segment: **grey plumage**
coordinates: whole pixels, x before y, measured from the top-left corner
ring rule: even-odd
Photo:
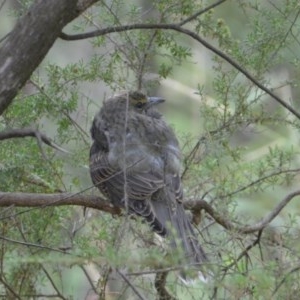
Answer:
[[[94,119],[91,130],[93,142],[90,152],[90,172],[93,183],[106,195],[113,205],[127,209],[129,213],[135,214],[144,218],[155,232],[162,236],[170,238],[172,247],[176,248],[181,247],[184,252],[186,262],[190,264],[200,264],[206,261],[206,256],[198,242],[191,223],[183,208],[182,201],[183,195],[180,177],[181,155],[177,139],[173,131],[166,123],[159,112],[155,110],[154,105],[164,101],[160,98],[148,98],[140,92],[129,92],[107,99]]]

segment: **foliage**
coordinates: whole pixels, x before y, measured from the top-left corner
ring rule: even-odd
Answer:
[[[193,41],[190,36],[171,30],[165,29],[139,29],[113,33],[77,42],[80,55],[65,62],[61,59],[49,56],[31,78],[0,120],[0,130],[33,127],[47,134],[57,144],[69,150],[68,154],[59,153],[33,138],[11,139],[1,141],[0,156],[0,191],[7,192],[53,193],[67,191],[90,194],[99,193],[92,186],[88,174],[89,130],[92,118],[109,88],[109,92],[125,89],[142,89],[152,92],[159,89],[162,94],[170,95],[169,105],[183,113],[179,118],[175,110],[166,114],[181,139],[183,151],[183,176],[186,198],[190,200],[204,199],[224,218],[239,226],[254,223],[274,208],[274,204],[296,187],[299,170],[298,140],[299,120],[221,57],[203,49],[202,45]],[[89,293],[97,293],[105,299],[135,299],[136,293],[133,286],[148,299],[155,299],[154,276],[157,269],[179,266],[178,256],[168,259],[163,256],[164,250],[154,245],[156,240],[140,220],[132,220],[125,216],[118,218],[99,212],[73,207],[12,208],[1,208],[0,293],[8,299],[37,299],[39,294],[54,295],[61,299],[83,299]],[[201,241],[213,264],[214,279],[207,283],[199,282],[192,286],[184,286],[172,271],[168,277],[166,288],[180,299],[225,299],[298,299],[299,295],[299,205],[292,203],[267,228],[248,234],[222,228],[209,214],[203,214]],[[187,22],[184,27],[197,34],[253,75],[258,82],[268,87],[288,103],[299,96],[299,50],[299,6],[298,1],[226,1]],[[126,2],[118,1],[99,1],[68,28],[73,34],[128,24],[178,24],[207,6],[207,1],[182,1]],[[30,3],[23,1],[19,13],[25,12]],[[193,111],[193,117],[183,115],[189,105]],[[168,91],[167,84],[171,78],[175,84]],[[68,54],[76,50],[69,41]],[[291,105],[298,111],[300,106],[296,102]]]

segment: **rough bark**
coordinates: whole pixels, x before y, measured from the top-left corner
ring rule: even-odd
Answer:
[[[86,8],[96,2],[96,0],[83,0],[79,1],[71,0],[36,0],[25,15],[20,18],[14,28],[3,42],[0,51],[0,116],[4,112],[11,103],[21,87],[26,83],[32,73],[39,65],[61,32],[64,26],[74,19]]]

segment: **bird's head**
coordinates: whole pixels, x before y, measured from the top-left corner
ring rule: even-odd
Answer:
[[[166,100],[160,97],[147,97],[146,95],[139,91],[133,91],[131,92],[123,94],[127,101],[128,98],[128,104],[129,108],[133,109],[139,112],[145,112],[150,108],[165,101]]]

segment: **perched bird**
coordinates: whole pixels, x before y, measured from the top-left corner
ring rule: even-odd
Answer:
[[[154,107],[158,104],[164,102],[164,99],[157,97],[146,97],[142,92],[127,92],[107,99],[101,109],[94,118],[91,130],[91,134],[93,141],[90,152],[90,172],[93,183],[110,200],[113,205],[126,209],[128,213],[140,216],[146,220],[154,231],[161,236],[169,238],[171,246],[175,249],[181,248],[183,250],[185,263],[192,265],[198,265],[206,261],[206,256],[198,242],[190,220],[184,210],[182,203],[183,195],[180,176],[181,160],[181,155],[177,139],[172,129],[167,125],[162,116]]]

